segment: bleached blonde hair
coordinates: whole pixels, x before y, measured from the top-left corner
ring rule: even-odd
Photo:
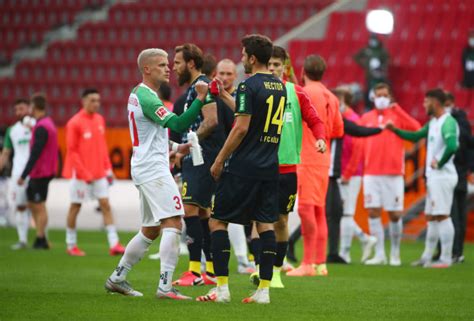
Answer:
[[[157,56],[161,56],[166,58],[168,57],[168,53],[164,50],[159,48],[149,48],[141,51],[137,59],[137,64],[139,69],[143,74],[143,67],[146,62],[151,58]]]

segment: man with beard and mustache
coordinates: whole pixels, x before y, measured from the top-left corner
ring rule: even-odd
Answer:
[[[19,240],[20,241],[12,246],[13,250],[23,249],[27,247],[27,240],[30,218],[31,214],[27,207],[26,185],[21,186],[16,183],[28,160],[30,153],[31,128],[23,121],[27,116],[30,111],[28,99],[17,99],[13,105],[17,119],[15,124],[8,128],[5,136],[3,149],[0,158],[0,173],[14,152],[11,184],[10,188],[16,208],[15,214],[16,224]]]
[[[427,195],[425,205],[425,212],[427,220],[427,231],[424,251],[420,260],[413,262],[412,266],[421,266],[433,268],[446,268],[452,265],[452,250],[455,230],[450,215],[454,192],[458,179],[458,175],[454,163],[454,156],[459,144],[459,128],[453,116],[443,108],[447,97],[442,89],[432,89],[425,94],[424,105],[428,115],[432,117],[424,127],[417,131],[409,131],[396,128],[393,122],[387,122],[386,127],[400,137],[408,141],[416,142],[424,138],[427,138],[426,177]],[[439,261],[431,262],[432,257],[439,238],[441,242],[441,255]]]
[[[190,131],[196,132],[203,154],[204,164],[194,167],[191,155],[182,156],[178,154],[177,158],[183,160],[181,165],[183,182],[182,195],[185,212],[184,220],[186,225],[187,241],[189,253],[189,269],[173,284],[183,286],[190,286],[206,284],[215,284],[214,273],[210,251],[210,233],[208,224],[212,198],[215,192],[216,184],[210,173],[210,167],[225,141],[225,131],[219,127],[217,108],[214,98],[208,93],[199,116],[190,127]],[[199,81],[210,82],[206,75],[202,74],[202,69],[204,60],[202,50],[194,44],[187,43],[175,48],[175,53],[173,70],[177,73],[179,86],[187,85],[185,111],[197,95],[194,85]],[[201,254],[202,250],[206,257],[206,273],[201,276]],[[182,135],[182,142],[187,143],[187,132]]]

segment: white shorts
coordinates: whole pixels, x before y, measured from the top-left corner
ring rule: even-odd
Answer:
[[[453,176],[449,177],[427,177],[427,195],[425,205],[425,215],[450,215],[453,201],[454,191],[458,180],[457,176]]]
[[[139,191],[140,202],[141,218],[142,226],[147,227],[156,226],[160,225],[161,220],[176,216],[184,216],[184,208],[179,190],[171,174],[136,186]]]
[[[27,204],[27,199],[26,190],[28,185],[28,181],[24,181],[26,182],[21,186],[17,184],[18,178],[19,177],[12,177],[11,180],[9,188],[10,196],[12,201],[15,206],[26,206]]]
[[[404,179],[402,175],[366,175],[363,177],[364,191],[364,206],[366,209],[371,208],[383,208],[387,211],[402,211],[404,206]]]
[[[70,183],[70,195],[71,203],[77,204],[81,204],[86,201],[93,199],[101,199],[109,197],[109,185],[107,180],[105,177],[100,179],[92,181],[89,185],[83,180],[72,179]]]
[[[361,185],[362,179],[360,176],[354,176],[350,178],[350,179],[348,184],[344,185],[339,182],[339,187],[340,191],[341,199],[343,203],[343,214],[346,215],[354,216],[356,208],[357,202],[358,197]]]

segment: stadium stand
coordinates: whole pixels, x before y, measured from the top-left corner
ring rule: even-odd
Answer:
[[[0,36],[2,40],[2,47],[0,50],[0,60],[9,61],[12,57],[14,51],[24,46],[29,46],[36,45],[41,43],[46,32],[63,25],[72,23],[76,14],[87,7],[100,5],[105,1],[101,0],[68,0],[64,1],[60,0],[10,0],[0,2],[0,12],[2,12],[0,23]],[[49,9],[44,10],[45,6]]]
[[[289,8],[284,0],[259,0],[203,1],[197,2],[189,0],[176,2],[147,0],[136,2],[120,2],[112,6],[105,21],[85,23],[79,28],[76,39],[72,41],[62,41],[51,44],[44,59],[24,61],[17,65],[14,79],[0,79],[0,94],[3,101],[9,103],[17,96],[27,96],[34,91],[43,90],[48,94],[53,110],[52,114],[59,125],[64,124],[67,120],[78,108],[79,94],[84,87],[91,86],[97,87],[102,92],[102,112],[111,126],[127,126],[126,115],[121,111],[127,99],[130,90],[139,80],[135,59],[139,52],[146,47],[160,47],[172,54],[175,46],[185,42],[194,42],[204,50],[217,56],[240,60],[240,48],[239,39],[247,33],[256,32],[263,33],[276,39],[334,1],[331,0],[294,0]],[[38,0],[37,3],[54,2],[60,10],[63,3],[65,8],[70,6],[71,19],[73,19],[73,8],[79,9],[87,3],[94,0],[72,1],[56,1]],[[174,81],[173,86],[176,98],[179,92]],[[7,118],[11,119],[11,114],[7,113]]]
[[[461,88],[459,83],[462,78],[461,53],[467,42],[467,36],[470,25],[474,18],[474,8],[469,0],[463,0],[450,2],[438,0],[420,0],[415,2],[406,0],[368,0],[367,9],[387,8],[394,13],[395,26],[393,34],[381,38],[391,55],[389,74],[397,99],[417,120],[426,121],[426,115],[422,105],[423,94],[429,88],[438,86],[451,90],[456,97],[456,104],[474,111],[474,97],[472,93]],[[331,88],[340,84],[356,82],[364,84],[363,70],[354,63],[352,57],[358,50],[366,45],[368,37],[365,27],[365,12],[336,12],[331,15],[325,37],[321,40],[295,40],[289,43],[289,51],[294,60],[296,70],[300,70],[305,56],[312,53],[318,53],[326,59],[328,64],[328,71],[324,82]],[[474,123],[474,114],[470,112],[471,122]]]

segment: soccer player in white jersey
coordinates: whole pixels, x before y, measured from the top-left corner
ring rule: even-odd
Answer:
[[[456,121],[444,108],[446,97],[444,91],[440,89],[432,89],[425,94],[424,106],[428,115],[432,117],[428,123],[421,129],[417,131],[406,131],[398,129],[391,122],[386,126],[400,137],[415,142],[424,138],[428,139],[426,160],[427,194],[425,205],[425,212],[427,220],[427,231],[424,251],[420,260],[413,262],[412,265],[436,268],[448,268],[452,262],[452,249],[454,238],[454,227],[450,215],[453,199],[454,190],[458,179],[457,173],[453,161],[455,153],[458,147],[459,129]],[[441,243],[441,255],[439,261],[430,262],[439,239]]]
[[[23,249],[27,247],[27,237],[30,219],[30,213],[27,207],[26,184],[21,186],[17,184],[18,179],[21,175],[30,155],[30,148],[31,130],[30,125],[22,122],[29,113],[29,101],[25,99],[17,99],[14,104],[15,113],[17,121],[14,125],[8,128],[5,136],[3,149],[0,158],[0,171],[2,170],[10,158],[13,151],[14,155],[10,189],[13,201],[16,207],[15,218],[19,241],[11,247],[14,250]]]
[[[168,128],[177,132],[184,132],[196,118],[199,114],[208,91],[208,85],[199,81],[196,85],[197,97],[185,113],[179,116],[169,111],[158,97],[157,93],[161,83],[168,83],[170,73],[168,55],[164,50],[152,48],[143,50],[139,55],[137,60],[138,66],[143,78],[142,82],[134,88],[129,97],[128,106],[128,115],[130,132],[133,148],[133,154],[131,162],[131,173],[133,181],[139,191],[141,212],[141,229],[138,233],[128,244],[118,266],[106,282],[105,287],[108,291],[130,296],[142,296],[143,294],[133,289],[126,280],[126,276],[133,266],[141,260],[154,240],[161,234],[160,251],[161,269],[159,285],[156,294],[157,298],[165,298],[179,300],[192,299],[178,292],[172,285],[173,273],[178,262],[179,248],[179,242],[182,226],[181,219],[184,214],[184,209],[178,188],[169,170],[169,155]],[[190,144],[181,144],[171,143],[172,150],[184,153],[189,153]]]

